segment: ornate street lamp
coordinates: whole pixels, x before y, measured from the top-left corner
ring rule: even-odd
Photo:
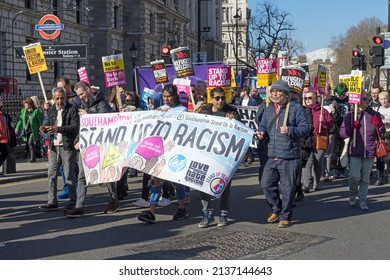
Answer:
[[[241,16],[237,13],[233,18],[235,19],[236,27],[236,35],[235,46],[236,50],[235,55],[236,60],[235,73],[236,71],[235,75],[238,76],[238,37],[239,39],[238,33],[239,35],[238,24],[239,20],[241,20]]]
[[[130,50],[131,54],[132,63],[133,75],[133,91],[135,91],[135,64],[137,56],[137,52],[138,50],[135,45],[135,42],[133,41],[131,46],[129,50]]]

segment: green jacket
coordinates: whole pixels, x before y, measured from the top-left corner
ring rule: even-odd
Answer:
[[[42,117],[41,113],[39,109],[35,109],[32,113],[29,120],[34,142],[36,142],[40,140],[40,136],[39,129],[42,123]],[[21,112],[16,125],[15,130],[19,130],[19,131],[27,126],[26,119],[26,114],[27,108],[22,108]],[[23,141],[27,142],[28,140],[26,136],[23,136]]]

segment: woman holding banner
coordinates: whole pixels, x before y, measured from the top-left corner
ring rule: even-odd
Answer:
[[[138,220],[152,224],[156,223],[155,222],[155,215],[156,207],[161,204],[159,200],[162,190],[164,184],[164,180],[150,177],[149,184],[150,193],[151,193],[149,201],[150,206],[149,210],[141,212],[138,216]],[[159,111],[166,112],[166,111],[173,110],[185,112],[188,109],[180,103],[179,98],[178,91],[176,86],[172,84],[166,84],[163,89],[163,97],[164,105],[163,105],[155,110]],[[176,194],[179,205],[178,208],[177,213],[173,216],[173,220],[180,220],[189,216],[185,208],[185,204],[186,186],[179,184],[175,184],[176,190]]]

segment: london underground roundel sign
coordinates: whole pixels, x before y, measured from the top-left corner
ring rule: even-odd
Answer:
[[[64,27],[64,25],[63,25],[58,17],[52,14],[46,14],[48,15],[44,15],[39,21],[39,24],[35,25],[35,30],[39,31],[39,33],[41,37],[47,40],[52,40],[56,38],[60,35],[61,31]],[[54,30],[54,32],[52,33],[47,33],[48,30]],[[55,22],[53,23],[45,23],[48,21]]]

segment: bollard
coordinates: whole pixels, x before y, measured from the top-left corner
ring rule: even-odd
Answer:
[[[16,161],[15,148],[10,148],[12,147],[8,146],[9,152],[9,154],[2,166],[2,170],[3,174],[7,174],[16,173]]]

